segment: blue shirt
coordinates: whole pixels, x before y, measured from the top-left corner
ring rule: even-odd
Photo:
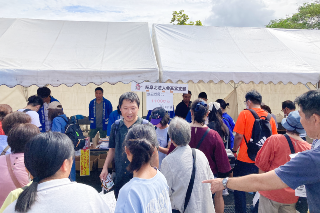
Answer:
[[[226,114],[228,113],[223,113],[222,118],[223,118],[223,122],[225,123],[229,130],[230,143],[230,147],[227,147],[232,150],[234,145],[234,139],[233,130],[235,126],[235,124],[233,120],[230,115]]]
[[[118,110],[114,110],[111,114],[110,112],[109,118],[107,130],[107,136],[110,136],[111,127],[114,122],[119,119],[120,119],[120,114],[119,116]]]
[[[51,130],[52,132],[56,132],[65,133],[65,128],[67,124],[67,122],[62,118],[63,116],[66,120],[67,118],[65,114],[62,115],[60,115],[61,117],[58,116],[53,119],[52,124]]]
[[[320,212],[320,151],[320,147],[299,153],[297,156],[284,165],[279,167],[280,168],[275,169],[275,172],[280,179],[292,189],[296,189],[298,186],[305,185],[307,194],[307,200],[310,212],[311,213]]]
[[[169,195],[169,188],[166,180],[163,174],[157,169],[157,174],[153,178],[149,179],[143,179],[135,177],[131,179],[128,183],[123,186],[120,190],[118,198],[116,205],[115,213],[150,213],[154,212],[161,213],[170,213],[172,212],[170,200]]]
[[[222,118],[223,116],[224,120],[226,120],[229,124],[231,132],[233,132],[233,130],[235,126],[234,119],[233,121],[232,117],[225,112],[224,114],[223,112]]]

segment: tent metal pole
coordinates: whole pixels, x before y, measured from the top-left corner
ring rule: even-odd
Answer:
[[[311,90],[309,86],[306,84],[304,84],[307,89],[310,90]]]
[[[233,86],[231,83],[232,82],[227,83],[233,88],[235,88],[235,82]]]

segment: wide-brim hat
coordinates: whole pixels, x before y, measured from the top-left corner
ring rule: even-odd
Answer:
[[[50,103],[48,107],[48,109],[62,109],[62,107],[61,103],[57,101],[54,101]]]
[[[283,127],[287,130],[292,131],[296,130],[298,133],[303,134],[305,133],[305,131],[300,121],[300,116],[298,111],[292,111],[294,112],[290,112],[287,118],[284,118],[281,123]]]

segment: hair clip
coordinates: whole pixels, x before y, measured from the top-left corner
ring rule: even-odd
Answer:
[[[208,105],[204,102],[202,101],[200,102],[196,105],[195,110],[197,113],[200,109],[200,106],[202,106],[206,108],[207,106]]]

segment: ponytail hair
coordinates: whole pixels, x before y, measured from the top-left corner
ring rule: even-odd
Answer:
[[[64,161],[74,156],[74,148],[72,142],[69,137],[64,134],[56,132],[48,132],[44,133],[41,133],[32,138],[26,145],[25,150],[24,159],[26,168],[34,178],[33,183],[22,192],[19,196],[17,202],[15,206],[15,211],[20,212],[26,212],[30,210],[36,199],[37,195],[37,189],[39,182],[43,180],[56,174],[56,173],[61,167]]]
[[[159,147],[158,142],[155,130],[154,128],[148,125],[144,124],[135,124],[129,131],[125,139],[124,144],[129,151],[133,155],[132,160],[127,168],[127,170],[131,172],[136,171],[138,171],[144,164],[149,163],[153,154],[155,147]]]
[[[192,111],[194,116],[194,121],[195,121],[200,124],[204,125],[205,124],[206,116],[208,112],[209,111],[208,106],[202,99],[197,99],[192,103],[191,108]]]
[[[229,106],[229,103],[227,103],[222,99],[217,99],[216,102],[220,103],[220,106],[222,109],[226,109],[227,106]]]

